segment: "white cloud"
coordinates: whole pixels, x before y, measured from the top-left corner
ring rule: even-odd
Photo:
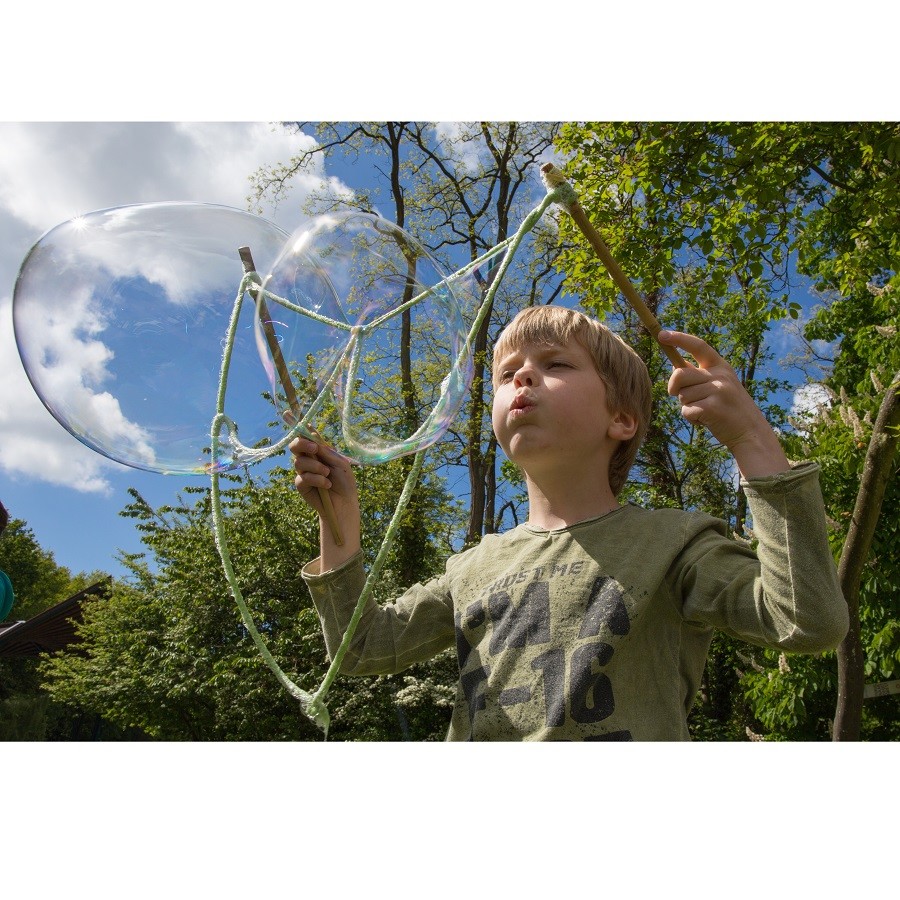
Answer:
[[[96,209],[154,201],[187,200],[225,204],[244,209],[250,187],[248,177],[261,165],[283,162],[315,144],[312,136],[291,133],[264,123],[12,123],[0,125],[4,157],[0,166],[0,208],[41,232],[70,217]],[[315,170],[297,179],[291,210],[296,210],[310,188],[321,184],[322,170]]]
[[[0,124],[0,239],[0,469],[12,477],[28,477],[85,491],[104,492],[110,488],[106,473],[122,468],[82,445],[59,426],[36,397],[22,367],[12,329],[11,297],[17,271],[27,251],[42,234],[64,221],[95,210],[139,203],[177,200],[198,201],[245,209],[250,176],[259,166],[283,162],[313,145],[313,137],[260,123],[4,123]],[[77,323],[71,317],[45,329],[48,346],[54,347],[58,366],[52,377],[62,379],[54,388],[65,402],[105,421],[110,433],[132,443],[137,455],[152,453],[139,427],[125,419],[109,384],[110,348],[92,336],[84,318]],[[303,221],[302,206],[309,191],[328,185],[344,189],[319,167],[295,180],[292,194],[277,210],[266,210],[265,215],[289,233]],[[172,267],[163,272],[175,297],[178,293]],[[156,261],[143,259],[138,269],[151,275]],[[117,251],[120,257],[129,250],[121,245]]]
[[[471,132],[471,126],[463,122],[440,122],[435,125],[435,137],[444,147],[446,151],[454,154],[458,163],[464,172],[471,173],[476,173],[487,157],[488,151],[482,140],[464,140],[465,136]]]
[[[816,383],[803,384],[794,391],[790,413],[791,418],[795,428],[801,434],[806,434],[805,425],[812,422],[820,416],[831,407],[831,396],[823,385]]]
[[[831,398],[827,390],[823,385],[816,383],[801,385],[794,393],[792,405],[790,412],[791,416],[806,415],[817,415],[822,411],[831,407]]]
[[[86,492],[107,493],[110,488],[105,474],[113,468],[124,468],[106,460],[70,436],[46,410],[32,388],[22,366],[12,364],[18,357],[12,331],[10,298],[0,298],[0,395],[3,399],[0,405],[0,467],[10,475],[25,476]]]

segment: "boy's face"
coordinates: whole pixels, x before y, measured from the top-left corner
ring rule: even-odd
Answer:
[[[619,442],[631,435],[620,435],[616,425],[619,416],[611,414],[607,407],[605,386],[588,351],[577,340],[568,345],[537,345],[511,351],[494,361],[495,385],[492,419],[494,431],[507,456],[527,471],[546,464],[596,464],[598,452],[608,458]]]

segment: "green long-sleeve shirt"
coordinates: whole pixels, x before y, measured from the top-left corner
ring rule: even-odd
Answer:
[[[631,505],[567,528],[544,530],[525,524],[501,535],[488,535],[474,548],[449,558],[442,576],[413,587],[390,605],[368,603],[341,669],[347,675],[396,673],[455,644],[460,674],[448,740],[689,740],[687,717],[701,678],[714,627],[754,644],[811,653],[836,647],[848,629],[848,615],[826,539],[824,512],[815,464],[802,464],[789,472],[744,482],[758,542],[757,553],[727,536],[724,522],[703,514],[667,509],[651,511]],[[304,569],[330,654],[336,652],[365,580],[360,554],[337,569],[316,576],[314,562]]]

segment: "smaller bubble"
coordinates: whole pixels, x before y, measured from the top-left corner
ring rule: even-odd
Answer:
[[[273,391],[285,417],[305,416],[312,410],[313,425],[329,443],[357,463],[378,463],[417,451],[439,440],[461,408],[472,377],[472,362],[467,343],[467,328],[459,303],[443,272],[420,243],[393,223],[372,214],[352,211],[319,216],[293,235],[263,282],[264,305],[260,306],[257,345]]]

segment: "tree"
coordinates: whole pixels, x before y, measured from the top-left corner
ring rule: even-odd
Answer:
[[[900,439],[900,371],[898,369],[885,392],[867,447],[860,484],[841,554],[838,568],[839,580],[850,610],[850,631],[838,651],[838,699],[835,717],[834,734],[836,740],[859,739],[862,720],[862,698],[865,674],[865,656],[862,642],[859,610],[860,588],[866,562],[873,544],[887,486],[893,475],[893,462]],[[896,521],[891,531],[897,536]]]
[[[6,572],[14,588],[15,601],[7,621],[22,621],[30,619],[106,576],[101,573],[72,575],[68,569],[57,564],[52,553],[43,549],[25,521],[17,518],[9,519],[6,510],[0,504],[0,570]],[[69,712],[59,704],[55,704],[41,686],[38,657],[0,659],[0,740],[54,740],[91,735],[101,724],[76,712]]]
[[[210,499],[207,487],[188,487],[178,505],[153,509],[136,492],[124,515],[134,518],[150,554],[125,557],[131,579],[117,585],[108,601],[86,609],[79,652],[51,658],[42,667],[50,691],[58,701],[88,709],[123,727],[137,727],[153,738],[169,740],[319,740],[322,733],[301,714],[299,704],[282,689],[258,654],[230,597],[209,525]],[[274,656],[294,681],[311,692],[328,668],[323,639],[299,566],[318,554],[317,517],[296,497],[288,471],[276,469],[266,485],[232,475],[225,491],[226,537],[245,599]],[[449,721],[448,662],[447,656],[393,678],[338,679],[327,699],[332,721],[331,740],[442,739]],[[374,542],[385,517],[391,511],[403,476],[401,466],[390,464],[360,471],[366,529]],[[444,495],[438,484],[425,482],[422,503],[428,514],[429,552],[420,559],[418,578],[428,577],[439,563],[441,519],[446,513]],[[401,557],[395,552],[378,590],[391,593],[396,585]]]
[[[900,713],[890,699],[862,704],[865,679],[888,680],[896,677],[900,666],[900,629],[896,599],[900,591],[900,568],[896,561],[898,527],[897,516],[889,513],[900,505],[900,485],[894,476],[897,438],[897,382],[884,386],[876,376],[875,385],[851,399],[844,391],[795,422],[799,432],[787,439],[793,455],[814,457],[821,467],[821,479],[830,528],[830,541],[837,557],[839,580],[850,610],[850,632],[838,651],[836,671],[833,662],[810,658],[778,659],[771,653],[764,654],[769,665],[745,680],[750,699],[773,733],[792,739],[849,739],[892,740],[900,737]]]
[[[851,630],[838,651],[838,697],[833,734],[835,740],[858,740],[863,731],[863,692],[865,676],[877,673],[889,678],[900,658],[900,638],[896,605],[890,602],[900,584],[891,553],[897,541],[896,514],[884,516],[883,511],[896,510],[897,373],[900,368],[900,319],[895,298],[900,284],[900,127],[896,123],[849,123],[840,129],[840,140],[825,140],[826,126],[813,127],[814,136],[827,148],[826,163],[816,168],[828,194],[824,202],[812,212],[799,244],[801,268],[815,278],[817,287],[833,299],[815,314],[806,329],[807,338],[836,344],[835,358],[825,382],[834,397],[840,399],[840,417],[824,416],[813,433],[829,449],[843,444],[848,452],[840,454],[853,496],[846,506],[836,518],[836,532],[841,540],[839,571],[851,614]]]
[[[74,579],[68,569],[57,564],[52,553],[42,549],[25,520],[12,518],[0,539],[0,568],[8,574],[14,586],[16,599],[10,617],[19,620],[26,620],[61,601],[86,586],[86,574]]]

